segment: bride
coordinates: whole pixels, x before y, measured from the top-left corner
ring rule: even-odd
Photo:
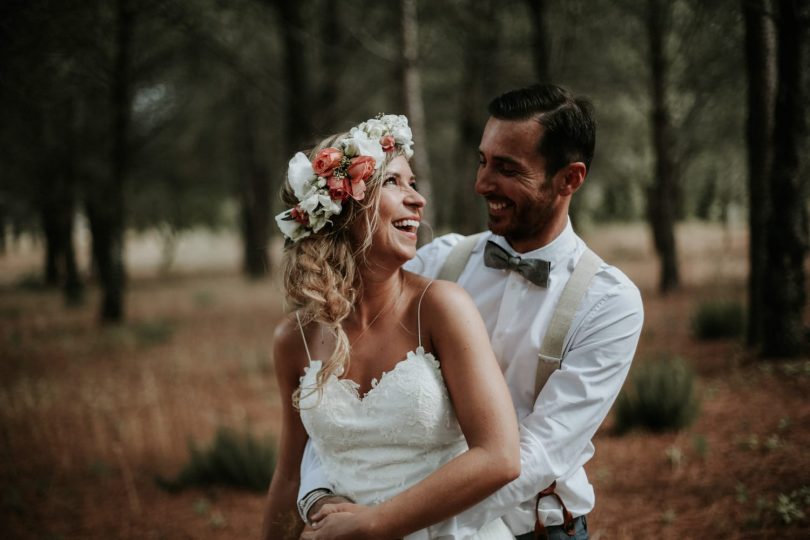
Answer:
[[[308,156],[299,152],[291,159],[282,196],[289,209],[275,218],[286,237],[284,283],[288,301],[296,310],[275,329],[274,366],[283,403],[283,420],[277,464],[266,501],[263,529],[264,539],[297,538],[302,526],[295,511],[301,458],[309,437],[336,491],[359,504],[338,506],[306,534],[306,538],[405,538],[429,538],[427,527],[447,519],[486,497],[519,475],[519,442],[516,418],[504,380],[492,352],[485,327],[472,300],[455,283],[427,280],[400,267],[415,255],[417,234],[426,200],[419,193],[408,161],[412,155],[411,131],[404,116],[385,115],[370,119],[347,132],[322,141]],[[499,519],[480,530],[473,539],[513,539]]]

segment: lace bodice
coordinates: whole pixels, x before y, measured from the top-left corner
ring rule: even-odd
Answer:
[[[363,504],[374,504],[390,498],[413,485],[467,448],[466,442],[457,422],[437,360],[420,346],[377,381],[372,381],[372,389],[364,396],[360,396],[355,382],[333,376],[328,380],[319,399],[318,392],[309,390],[315,387],[315,377],[321,367],[321,361],[313,360],[301,381],[300,413],[303,423],[324,466],[324,471],[338,491]]]

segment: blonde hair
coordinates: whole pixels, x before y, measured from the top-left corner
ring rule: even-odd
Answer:
[[[326,382],[331,375],[339,376],[348,371],[350,359],[350,343],[341,323],[351,314],[356,302],[362,295],[362,283],[359,270],[366,262],[366,256],[371,245],[372,233],[377,226],[380,190],[388,164],[396,157],[404,154],[397,149],[387,154],[383,163],[366,182],[365,198],[360,202],[348,197],[342,204],[341,213],[332,217],[332,223],[320,231],[286,246],[282,262],[284,287],[287,301],[298,313],[302,327],[314,321],[326,328],[334,337],[335,347],[331,355],[323,364],[317,375],[315,391],[320,395]],[[339,140],[347,137],[348,133],[331,135],[309,151],[308,155],[311,160],[320,150],[332,146]],[[287,207],[292,208],[299,202],[286,180],[281,191],[281,198]],[[365,237],[359,243],[351,234],[352,225],[361,222]],[[293,395],[294,404],[298,407],[301,396],[298,388]]]

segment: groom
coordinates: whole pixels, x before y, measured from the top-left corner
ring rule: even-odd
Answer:
[[[542,84],[507,92],[489,103],[490,116],[481,139],[475,191],[487,201],[489,231],[468,242],[469,247],[459,263],[459,235],[444,235],[421,249],[405,268],[428,277],[447,276],[442,270],[449,256],[458,268],[452,277],[471,294],[486,324],[494,350],[508,384],[520,423],[521,447],[521,476],[471,509],[431,529],[431,534],[443,538],[462,537],[501,515],[518,540],[535,538],[535,530],[551,539],[588,539],[586,516],[594,507],[594,492],[583,467],[595,452],[591,440],[606,416],[627,375],[641,331],[644,313],[638,289],[622,272],[594,257],[573,230],[568,215],[571,197],[584,184],[595,146],[595,125],[590,104],[556,85]],[[303,517],[312,518],[323,503],[341,500],[324,489],[309,449],[303,461],[299,506]],[[563,292],[580,260],[596,260],[573,303]],[[557,334],[561,356],[536,389],[536,381],[548,359],[546,334]],[[559,316],[568,304],[569,317]]]

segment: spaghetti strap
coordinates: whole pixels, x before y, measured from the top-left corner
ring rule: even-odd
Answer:
[[[418,327],[417,328],[419,344],[420,349],[422,347],[421,332],[421,304],[424,297],[429,287],[432,285],[433,281],[430,281],[424,289],[420,297],[418,305],[417,314],[417,323]]]
[[[298,326],[302,336],[302,338],[307,355],[309,361],[311,362],[312,360],[309,349],[308,348],[306,337],[302,327],[299,315],[300,314],[296,311],[295,315],[297,320]]]

